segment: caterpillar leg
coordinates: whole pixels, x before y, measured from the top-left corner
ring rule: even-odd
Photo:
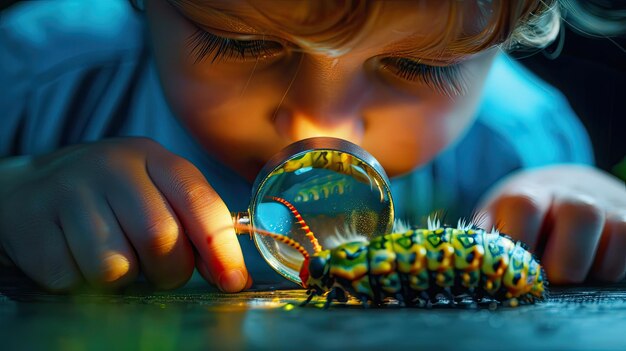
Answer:
[[[331,289],[329,293],[327,295],[327,299],[324,306],[324,309],[328,309],[332,303],[334,301],[343,302],[347,302],[347,297],[344,291],[344,290],[335,287],[335,288]]]
[[[468,298],[472,298],[472,295],[468,293],[463,293],[465,294],[460,294],[454,295],[454,301],[455,305],[460,305],[464,304],[467,300]]]
[[[443,295],[448,299],[448,305],[454,307],[455,305],[455,297],[452,293],[450,288],[448,287],[447,287],[442,290],[443,291]]]
[[[511,298],[502,302],[503,306],[514,307],[520,306],[519,305],[519,301],[517,298],[513,297],[514,298]]]
[[[326,301],[323,307],[324,309],[328,309],[332,303],[334,299],[334,290],[330,290],[332,291],[328,293]]]
[[[369,308],[370,307],[369,302],[369,298],[367,294],[360,294],[359,297],[359,299],[361,303],[362,307],[367,308]]]
[[[475,294],[472,294],[472,298],[476,303],[480,304],[485,297],[485,294],[480,290],[478,290],[473,293]]]
[[[341,289],[337,288],[335,288],[336,292],[335,297],[336,301],[343,303],[344,303],[348,301],[348,297],[345,291]]]
[[[434,294],[432,298],[428,293],[428,292],[423,290],[419,292],[419,298],[418,296],[419,302],[419,307],[431,308],[433,304]]]
[[[396,293],[394,297],[402,307],[408,306],[409,301],[407,300],[405,300],[404,295],[401,293]]]
[[[299,305],[302,307],[303,307],[307,305],[313,298],[313,297],[317,296],[317,295],[314,290],[308,290],[307,292],[308,296],[306,300]]]
[[[382,289],[380,282],[377,278],[378,277],[374,277],[374,279],[370,279],[371,285],[372,295],[372,304],[375,306],[379,307],[383,304]]]

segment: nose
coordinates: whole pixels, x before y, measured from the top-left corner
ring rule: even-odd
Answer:
[[[300,59],[299,68],[292,79],[291,86],[286,93],[281,105],[277,107],[274,122],[276,129],[280,135],[294,141],[317,136],[327,136],[345,139],[359,145],[362,141],[365,130],[364,111],[366,103],[371,93],[371,88],[366,75],[360,65],[337,58],[322,56],[303,55]]]
[[[347,140],[358,145],[362,142],[364,131],[364,124],[362,119],[345,116],[338,116],[324,115],[323,118],[304,114],[296,112],[291,112],[285,109],[280,109],[274,121],[275,127],[278,131],[280,135],[294,141],[300,140],[313,137],[319,137],[323,136],[339,138]]]

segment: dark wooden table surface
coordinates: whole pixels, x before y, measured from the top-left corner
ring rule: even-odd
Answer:
[[[109,350],[252,349],[361,350],[366,349],[491,350],[626,350],[626,282],[602,286],[581,286],[552,289],[551,297],[545,303],[515,308],[450,308],[412,309],[392,307],[380,309],[363,309],[357,306],[336,306],[326,310],[315,304],[303,308],[298,305],[306,296],[303,290],[260,290],[236,294],[222,294],[210,288],[195,276],[186,287],[172,292],[154,292],[141,285],[131,288],[123,294],[105,294],[85,291],[74,295],[55,295],[46,293],[12,275],[3,274],[0,278],[0,350],[51,350]]]

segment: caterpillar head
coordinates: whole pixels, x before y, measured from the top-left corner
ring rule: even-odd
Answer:
[[[326,290],[330,267],[330,250],[324,250],[305,260],[300,271],[300,276],[303,287],[320,291]]]
[[[330,251],[324,251],[312,231],[296,208],[290,202],[283,198],[277,197],[269,197],[269,198],[286,206],[293,214],[298,223],[313,246],[314,255],[311,259],[309,252],[298,242],[286,236],[264,230],[254,228],[243,224],[235,223],[235,228],[242,232],[248,232],[252,236],[253,233],[265,236],[271,237],[278,241],[286,244],[300,252],[304,259],[299,275],[302,287],[319,290],[325,286],[323,280],[327,281],[329,268],[328,263],[330,256]]]

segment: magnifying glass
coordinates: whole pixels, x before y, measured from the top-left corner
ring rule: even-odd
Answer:
[[[369,239],[390,232],[394,219],[394,210],[388,178],[381,165],[374,157],[358,146],[345,140],[327,137],[319,137],[302,140],[288,146],[269,160],[257,177],[253,186],[253,197],[247,212],[233,213],[234,223],[250,225],[255,228],[287,236],[304,246],[310,253],[315,252],[303,226],[307,226],[323,246],[334,238],[356,233]],[[267,263],[282,276],[296,283],[300,283],[299,272],[304,259],[298,251],[269,237],[255,234],[253,238],[255,245]]]

